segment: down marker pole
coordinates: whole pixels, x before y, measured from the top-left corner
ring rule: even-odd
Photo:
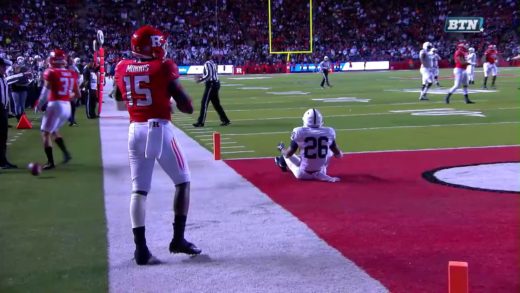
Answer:
[[[448,269],[448,279],[449,293],[468,293],[469,289],[468,272],[468,262],[450,261]]]
[[[221,136],[219,132],[214,132],[213,135],[213,146],[214,160],[221,160]]]

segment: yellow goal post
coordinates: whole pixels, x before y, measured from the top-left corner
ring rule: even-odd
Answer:
[[[286,54],[287,56],[287,62],[289,62],[290,56],[290,54],[308,54],[313,53],[313,17],[312,0],[309,0],[309,32],[310,40],[309,44],[310,48],[308,50],[292,51],[273,51],[272,44],[272,28],[271,5],[271,0],[268,0],[268,4],[269,36],[269,53],[272,54]]]

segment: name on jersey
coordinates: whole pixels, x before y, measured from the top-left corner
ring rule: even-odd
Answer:
[[[478,33],[483,32],[484,17],[447,17],[445,24],[445,32],[454,33]]]
[[[149,70],[150,65],[149,64],[146,64],[142,65],[128,65],[126,69],[126,72],[129,73],[135,73],[148,72]]]

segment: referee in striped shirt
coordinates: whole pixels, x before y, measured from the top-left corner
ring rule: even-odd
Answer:
[[[221,126],[226,126],[230,124],[230,121],[220,103],[219,95],[220,83],[217,70],[217,66],[212,59],[212,55],[208,52],[206,56],[207,61],[205,63],[202,77],[196,79],[197,83],[205,82],[205,90],[202,98],[201,105],[200,114],[196,123],[193,124],[194,127],[203,127],[206,119],[207,109],[208,111],[208,105],[210,101],[218,114],[221,121]]]
[[[326,56],[325,56],[322,62],[319,63],[318,67],[321,72],[323,77],[322,81],[320,85],[323,90],[325,83],[326,83],[328,87],[332,87],[329,82],[329,78],[328,77],[331,66],[331,62],[330,62],[328,57]]]
[[[7,68],[12,65],[12,62],[4,58],[0,57],[0,169],[14,169],[18,167],[12,164],[8,161],[6,157],[8,128],[8,112],[7,108],[9,104],[9,85],[17,82],[20,78],[24,77],[28,77],[32,74],[29,72],[21,73],[7,77],[5,77]]]

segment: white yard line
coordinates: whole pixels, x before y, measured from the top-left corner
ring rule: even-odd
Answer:
[[[506,122],[493,122],[471,123],[445,124],[418,125],[397,126],[379,127],[355,128],[335,128],[336,132],[341,131],[360,131],[369,130],[392,129],[418,128],[439,127],[464,126],[471,126],[490,125],[513,124],[519,124],[520,121],[510,121]],[[283,134],[288,132],[286,131],[279,131],[277,132],[267,132],[245,133],[226,133],[226,136],[239,136],[258,135],[262,135]]]
[[[245,150],[243,151],[224,151],[220,153],[225,154],[243,153],[252,153],[255,151],[251,150]]]
[[[245,148],[245,146],[239,145],[237,146],[221,146],[222,149],[239,148]]]
[[[190,211],[185,236],[203,249],[203,255],[195,257],[168,254],[168,246],[172,233],[172,202],[174,187],[170,180],[156,163],[151,191],[148,195],[146,227],[147,239],[150,250],[165,263],[160,265],[144,267],[137,266],[132,259],[134,247],[128,211],[131,184],[127,153],[127,142],[128,120],[100,118],[100,129],[104,175],[104,186],[108,247],[108,276],[110,292],[314,292],[388,292],[382,285],[322,240],[302,222],[275,203],[267,196],[222,161],[214,161],[210,152],[179,130],[176,131],[176,138],[188,160],[192,175]],[[114,104],[107,98],[102,115],[114,115]],[[106,89],[111,87],[109,79]]]

